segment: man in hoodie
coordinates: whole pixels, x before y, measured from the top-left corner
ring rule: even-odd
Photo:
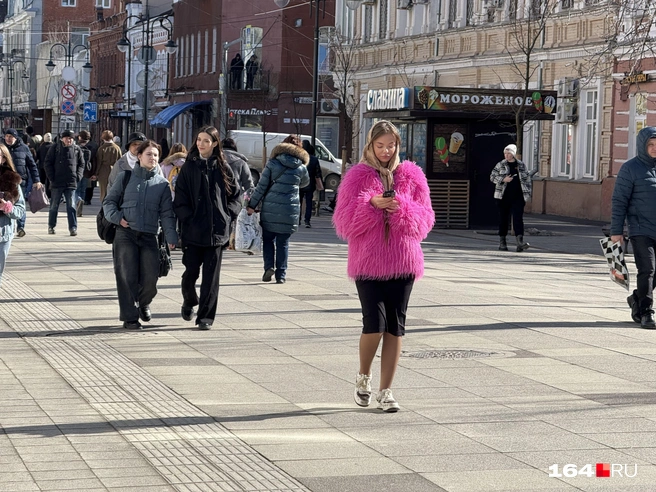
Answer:
[[[124,171],[133,169],[137,162],[137,150],[141,144],[147,140],[146,136],[140,132],[136,132],[131,134],[130,133],[126,147],[127,152],[114,164],[108,179],[108,188],[111,188],[118,175]]]
[[[28,196],[28,187],[30,180],[33,184],[32,187],[38,189],[42,186],[36,164],[32,154],[27,145],[20,139],[17,130],[10,128],[4,132],[4,139],[13,160],[16,171],[22,178],[21,187],[26,201]],[[22,218],[17,220],[17,231],[16,236],[20,238],[25,236],[25,228],[26,213]]]
[[[656,329],[653,305],[653,291],[655,286],[656,260],[656,127],[646,127],[641,130],[637,137],[636,149],[637,155],[623,164],[618,173],[612,198],[612,215],[610,233],[612,242],[624,243],[623,229],[625,220],[628,224],[628,234],[633,249],[636,266],[638,271],[637,280],[637,287],[627,299],[633,321],[640,324],[643,329]]]
[[[61,132],[59,141],[51,146],[45,160],[45,170],[51,185],[52,198],[50,202],[48,225],[48,234],[55,234],[55,230],[61,197],[65,198],[70,236],[77,236],[76,188],[83,177],[83,173],[87,162],[80,147],[74,143],[74,133],[70,130],[65,130]]]

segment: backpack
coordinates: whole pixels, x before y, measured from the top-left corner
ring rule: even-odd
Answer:
[[[105,241],[108,244],[112,244],[116,233],[117,225],[108,221],[105,217],[103,206],[101,206],[96,218],[97,232],[100,239]],[[126,187],[130,179],[132,172],[130,171],[125,171],[122,182],[123,188],[119,202],[119,208],[122,204]]]
[[[172,191],[175,191],[175,184],[177,180],[178,176],[180,172],[181,166],[173,166],[173,167],[170,172],[168,178],[169,184],[170,182],[170,187]]]

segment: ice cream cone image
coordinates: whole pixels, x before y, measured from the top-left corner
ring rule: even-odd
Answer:
[[[464,136],[459,132],[454,132],[451,136],[449,147],[449,152],[452,154],[456,154],[464,140]]]
[[[429,110],[437,100],[439,97],[439,93],[434,89],[432,89],[429,93],[428,98],[428,102],[427,106]]]
[[[423,105],[423,109],[427,109],[431,106],[428,104],[429,100],[429,91],[424,88],[419,91],[419,92],[417,96],[419,102]]]
[[[449,155],[449,151],[447,145],[445,137],[438,137],[435,141],[435,148],[438,153],[439,159],[443,162],[448,166]]]
[[[555,106],[556,101],[554,97],[552,96],[547,96],[544,101],[544,103],[545,113],[550,114],[551,114]]]
[[[532,95],[533,104],[537,111],[541,112],[543,109],[543,103],[541,93],[536,91]]]

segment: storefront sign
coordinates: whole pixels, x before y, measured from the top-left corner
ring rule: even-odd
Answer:
[[[396,88],[398,89],[369,90],[367,94],[367,111],[386,110],[393,110],[408,109],[410,101],[409,94],[409,89],[405,88]]]
[[[626,86],[633,84],[644,83],[648,81],[648,75],[643,73],[636,73],[638,74],[629,75],[623,78],[620,82],[621,85]]]
[[[415,109],[421,109],[439,111],[469,111],[499,113],[509,113],[521,109],[528,114],[556,114],[557,95],[556,91],[529,90],[528,95],[524,95],[524,91],[481,89],[468,89],[429,87],[415,87]]]
[[[250,115],[254,116],[269,115],[278,115],[278,108],[270,109],[263,109],[251,108],[249,109],[229,109],[229,113],[233,113],[236,115]]]

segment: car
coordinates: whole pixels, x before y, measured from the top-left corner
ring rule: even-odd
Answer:
[[[257,184],[265,162],[273,148],[284,140],[290,134],[281,133],[240,130],[231,130],[228,136],[235,141],[239,152],[247,157],[254,183]],[[341,179],[342,160],[335,158],[332,154],[319,139],[315,139],[315,154],[320,162],[325,190],[336,191]],[[311,137],[306,135],[297,135],[303,140],[311,141]],[[262,153],[266,143],[266,156]]]

